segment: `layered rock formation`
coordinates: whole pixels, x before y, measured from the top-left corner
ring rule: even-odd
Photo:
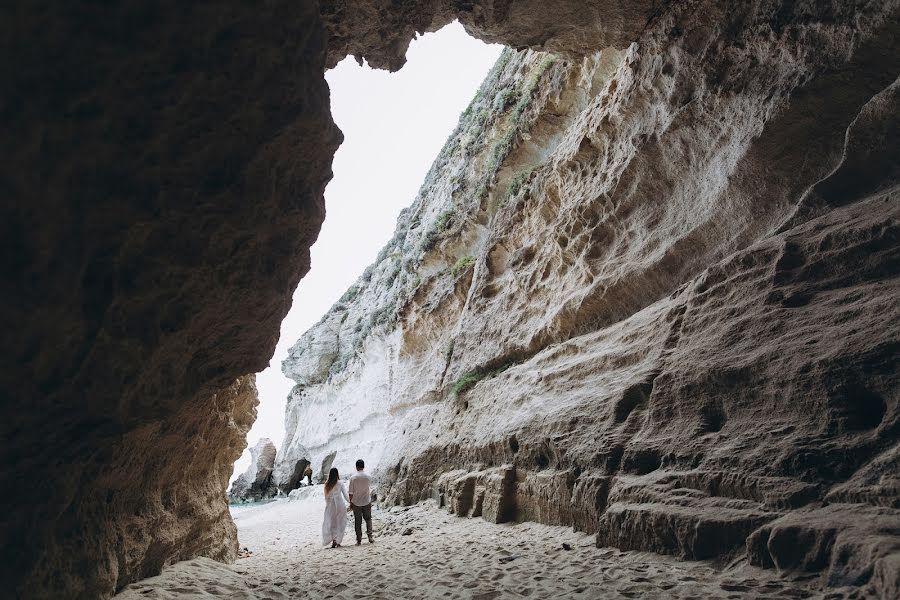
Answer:
[[[237,556],[237,536],[224,493],[235,461],[245,446],[246,435],[255,417],[258,402],[254,375],[238,378],[213,395],[185,403],[167,419],[154,419],[136,425],[124,434],[107,433],[107,449],[95,450],[86,466],[76,463],[77,451],[89,442],[91,429],[71,431],[75,439],[61,447],[72,454],[59,454],[46,478],[63,486],[60,490],[47,489],[47,482],[26,478],[33,489],[8,509],[14,517],[27,512],[47,522],[14,522],[4,514],[4,581],[8,586],[20,582],[20,588],[5,588],[11,598],[106,598],[117,586],[158,573],[164,565],[198,556],[232,562]],[[55,504],[62,493],[70,497],[68,505],[60,507]],[[39,537],[5,537],[14,532],[29,532]],[[17,460],[30,463],[38,458],[26,459],[13,454]],[[19,468],[18,462],[5,468]]]
[[[356,380],[385,424],[344,426],[345,446],[361,450],[388,436],[382,462],[396,500],[425,496],[441,475],[459,468],[476,479],[459,493],[493,490],[482,506],[504,506],[499,515],[577,522],[586,528],[621,522],[615,542],[624,544],[651,512],[678,531],[732,505],[745,529],[767,520],[748,537],[752,560],[790,567],[822,563],[795,559],[783,533],[800,528],[828,549],[829,573],[844,573],[851,557],[862,579],[887,591],[893,580],[881,519],[896,509],[896,404],[893,290],[896,160],[897,2],[888,1],[510,2],[346,0],[253,3],[37,3],[14,0],[3,4],[5,87],[0,102],[2,185],[2,329],[7,335],[2,367],[0,484],[9,498],[29,498],[4,509],[0,522],[0,577],[17,597],[100,597],[175,560],[200,555],[229,560],[236,544],[224,502],[227,477],[255,413],[252,374],[265,367],[324,214],[322,195],[340,135],[330,119],[323,69],[349,53],[396,69],[415,30],[435,29],[455,17],[480,38],[564,54],[569,60],[547,66],[526,104],[522,78],[518,98],[484,98],[474,117],[491,119],[484,139],[444,153],[460,177],[438,166],[426,187],[444,190],[409,230],[416,241],[441,224],[408,286],[413,299],[398,301],[400,327],[389,316],[362,339],[365,361],[349,360],[330,380],[340,401]],[[847,515],[869,514],[870,559],[848,546]],[[511,61],[501,78],[535,72],[543,58]],[[390,391],[357,364],[375,364],[380,343]],[[479,379],[452,402],[446,399],[454,384]],[[461,181],[481,195],[461,201]],[[510,127],[513,110],[530,129]],[[443,217],[451,198],[460,218]]]
[[[314,466],[324,461],[346,470],[360,454],[375,467],[391,502],[405,504],[435,496],[457,514],[569,524],[597,534],[598,544],[704,559],[746,558],[755,565],[822,573],[822,584],[856,586],[888,598],[898,586],[900,503],[897,347],[900,336],[898,116],[898,8],[896,3],[800,5],[704,3],[668,7],[652,20],[635,44],[575,60],[530,52],[505,53],[442,151],[413,205],[401,214],[394,238],[342,299],[292,349],[282,370],[297,383],[288,401],[286,446],[303,444]]]
[[[5,349],[0,370],[5,393],[0,414],[0,485],[15,502],[0,513],[0,579],[13,597],[97,599],[176,560],[201,555],[227,560],[237,555],[236,533],[227,511],[226,487],[256,413],[252,376],[266,367],[296,285],[309,266],[309,251],[324,216],[323,191],[341,135],[330,118],[325,78],[326,37],[314,3],[276,2],[261,6],[219,2],[35,3],[14,0],[2,6],[4,86],[0,101],[3,269],[0,308]]]
[[[268,438],[260,438],[254,447],[250,448],[251,456],[251,462],[247,469],[233,481],[229,493],[229,500],[233,503],[253,502],[276,496],[279,491],[273,481],[273,474],[277,450],[273,442]]]

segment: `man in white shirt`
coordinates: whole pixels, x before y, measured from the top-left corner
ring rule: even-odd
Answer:
[[[350,502],[354,515],[354,519],[357,545],[361,545],[362,533],[362,520],[366,521],[367,534],[369,543],[374,543],[371,514],[371,492],[370,488],[371,480],[368,474],[364,472],[365,465],[363,460],[359,458],[356,462],[357,473],[350,477],[348,490]]]

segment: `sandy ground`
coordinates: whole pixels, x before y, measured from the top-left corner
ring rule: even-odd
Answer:
[[[356,546],[351,516],[342,548],[322,548],[320,536],[324,501],[319,487],[312,497],[296,501],[283,500],[234,512],[241,546],[249,548],[254,554],[228,566],[203,558],[168,566],[161,575],[130,585],[115,597],[120,600],[188,598],[272,599],[298,598],[373,599],[400,600],[422,598],[474,599],[511,598],[663,598],[692,599],[723,598],[821,598],[844,597],[841,593],[821,594],[811,581],[785,581],[772,572],[741,565],[720,571],[708,563],[680,561],[671,557],[594,547],[594,537],[572,532],[570,528],[545,526],[531,523],[494,525],[479,519],[457,518],[426,504],[403,510],[373,511],[376,541]]]

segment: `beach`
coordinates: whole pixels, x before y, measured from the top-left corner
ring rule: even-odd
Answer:
[[[343,546],[335,549],[322,547],[321,526],[324,503],[319,485],[295,501],[281,500],[258,506],[241,507],[233,512],[241,546],[253,554],[228,566],[203,557],[166,567],[162,574],[125,587],[115,598],[122,600],[190,598],[266,599],[309,598],[380,599],[607,598],[672,598],[676,599],[739,598],[845,598],[839,589],[822,594],[813,578],[786,580],[772,570],[760,570],[740,561],[721,569],[708,562],[692,562],[655,554],[595,547],[595,537],[566,528],[529,523],[495,525],[482,520],[452,516],[430,503],[387,510],[374,508],[375,543],[356,546],[351,513]]]

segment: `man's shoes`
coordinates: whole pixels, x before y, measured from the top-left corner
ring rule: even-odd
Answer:
[[[374,539],[372,535],[368,536],[368,540],[370,544],[373,543],[374,543]]]
[[[361,545],[361,540],[357,540],[356,545]]]

